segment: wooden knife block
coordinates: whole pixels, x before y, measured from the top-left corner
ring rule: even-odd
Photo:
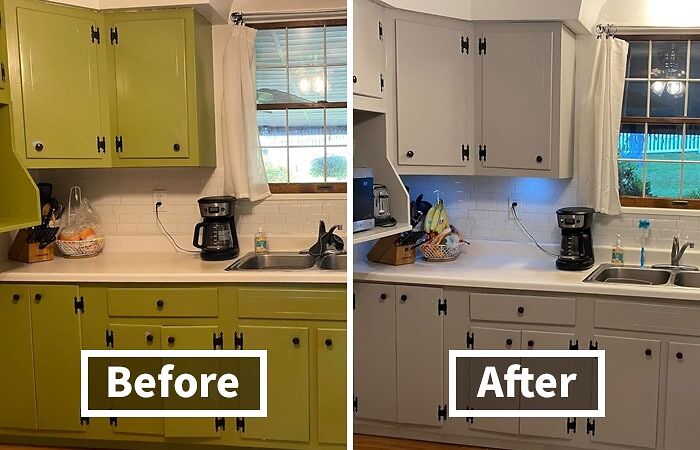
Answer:
[[[415,249],[411,249],[412,246],[408,245],[396,245],[396,236],[390,236],[378,240],[367,255],[367,259],[373,262],[394,265],[402,265],[415,263],[416,257],[416,253]]]
[[[8,258],[12,260],[28,263],[31,263],[54,260],[54,243],[50,244],[41,250],[39,242],[28,243],[28,241],[32,232],[26,229],[20,229],[18,232],[8,253]]]

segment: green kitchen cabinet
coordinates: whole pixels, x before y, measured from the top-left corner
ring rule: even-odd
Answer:
[[[3,386],[3,395],[0,401],[0,429],[8,428],[36,430],[36,418],[34,384],[34,368],[32,350],[32,334],[31,329],[29,285],[0,285],[0,349],[0,356],[4,369],[0,371],[0,386]]]
[[[245,431],[241,433],[241,439],[269,440],[295,442],[308,442],[310,437],[309,384],[309,329],[305,327],[269,326],[241,326],[238,331],[243,334],[243,348],[247,350],[267,350],[268,366],[268,413],[266,418],[245,418]]]
[[[317,330],[316,349],[317,365],[316,369],[317,401],[318,408],[317,415],[318,442],[322,444],[345,444],[347,437],[346,424],[347,404],[346,375],[347,338],[345,329],[336,329],[320,328]]]

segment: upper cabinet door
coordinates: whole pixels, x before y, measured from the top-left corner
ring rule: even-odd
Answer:
[[[98,67],[101,44],[91,35],[99,26],[99,13],[75,8],[41,3],[20,2],[16,12],[22,95],[22,101],[26,158],[31,159],[106,159],[106,153],[98,148],[98,140],[107,135],[102,123],[106,107],[101,101],[101,79]]]
[[[396,58],[398,145],[398,163],[402,165],[466,167],[468,159],[461,149],[470,145],[472,116],[468,113],[467,102],[472,90],[471,75],[471,56],[462,49],[462,42],[469,37],[464,24],[453,25],[420,23],[410,20],[396,20]]]
[[[379,98],[384,98],[384,84],[386,61],[382,21],[383,13],[383,8],[364,0],[355,0],[354,5],[354,24],[353,29],[354,59],[353,94]]]
[[[110,32],[116,30],[118,38],[112,42],[116,89],[116,127],[115,134],[121,145],[115,144],[120,159],[136,159],[187,158],[189,153],[188,84],[193,82],[187,58],[188,49],[187,43],[188,23],[184,17],[173,16],[171,11],[152,11],[154,12],[120,13],[108,15]]]

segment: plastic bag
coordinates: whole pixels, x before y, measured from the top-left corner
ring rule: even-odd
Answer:
[[[76,186],[71,188],[69,200],[68,209],[59,222],[60,229],[59,233],[58,240],[63,241],[81,241],[92,240],[104,237],[99,216],[93,208],[86,197],[83,197],[80,187]]]

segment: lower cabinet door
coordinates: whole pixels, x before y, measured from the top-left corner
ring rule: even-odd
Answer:
[[[700,404],[700,345],[687,343],[669,342],[668,369],[664,449],[669,450],[694,450],[698,448],[698,441],[700,441],[700,429],[697,417],[697,409]]]
[[[241,434],[242,439],[252,439],[298,442],[308,442],[310,434],[309,405],[309,329],[304,327],[260,326],[242,326],[238,329],[243,335],[244,342],[243,348],[249,350],[267,350],[268,366],[268,414],[266,418],[245,418],[245,429]]]
[[[472,327],[470,331],[473,335],[474,341],[473,349],[482,350],[492,349],[501,350],[516,350],[521,348],[521,332],[517,330]],[[519,434],[519,418],[498,418],[474,418],[470,426],[471,430],[491,431],[502,433]],[[519,398],[507,399],[508,398],[494,400],[486,398],[479,399],[474,395],[470,395],[470,408],[475,409],[509,409],[516,410],[519,406]],[[484,365],[471,360],[469,378],[472,388],[481,381],[484,371]],[[518,363],[518,360],[504,360],[496,365],[498,373],[503,373],[510,364]]]
[[[25,285],[13,285],[0,285],[0,343],[0,358],[3,368],[0,372],[0,385],[3,389],[2,400],[0,400],[0,428],[36,429],[33,359],[29,286]]]
[[[80,418],[80,384],[81,314],[74,309],[74,302],[78,295],[78,287],[67,285],[31,285],[30,292],[36,397],[38,429],[56,431],[84,431]]]
[[[625,337],[597,335],[593,338],[597,341],[599,350],[605,350],[606,372],[606,385],[605,418],[592,419],[595,425],[595,434],[591,437],[591,441],[608,444],[615,444],[651,448],[656,448],[656,439],[660,358],[660,341]]]
[[[317,374],[317,403],[318,415],[317,424],[318,442],[322,444],[346,444],[347,408],[346,370],[347,362],[346,354],[347,340],[345,329],[318,329],[316,342]]]
[[[109,324],[109,330],[113,333],[115,350],[159,350],[161,346],[161,327],[157,325],[131,325]],[[117,425],[112,427],[113,432],[118,433],[152,435],[164,435],[164,423],[162,418],[118,418]],[[129,409],[136,408],[131,404],[136,403],[144,405],[147,401],[151,409],[163,409],[163,400],[157,395],[147,400],[140,399],[134,402],[132,393],[131,398],[115,399],[111,402],[113,409]],[[161,365],[160,360],[156,361],[143,359],[136,364],[128,364],[132,371],[132,380],[140,373],[158,373]]]
[[[573,433],[567,432],[567,418],[520,418],[520,434],[563,439],[572,439]],[[522,350],[568,350],[570,345],[575,339],[573,334],[522,330]],[[528,368],[535,375],[546,373],[574,373],[574,359],[561,359],[555,366],[549,359],[535,358],[521,358],[521,365]],[[573,389],[573,385],[568,398],[546,399],[520,397],[520,408],[529,410],[546,409],[574,410],[574,396],[578,393]]]
[[[161,347],[165,350],[213,350],[213,336],[218,333],[218,328],[214,326],[162,326]],[[216,427],[214,418],[165,418],[164,423],[164,433],[166,438],[195,438],[199,437],[206,438],[220,437],[220,433]],[[202,360],[183,361],[178,359],[173,375],[174,378],[183,373],[189,373],[196,376],[200,373],[219,373],[219,367],[218,362],[209,360],[205,365]],[[182,400],[175,396],[171,396],[164,400],[164,408],[169,410],[178,409],[186,409],[192,405],[192,399]],[[197,401],[196,409],[220,410],[220,403],[217,395],[207,398],[201,398]],[[186,406],[183,402],[187,402]]]

